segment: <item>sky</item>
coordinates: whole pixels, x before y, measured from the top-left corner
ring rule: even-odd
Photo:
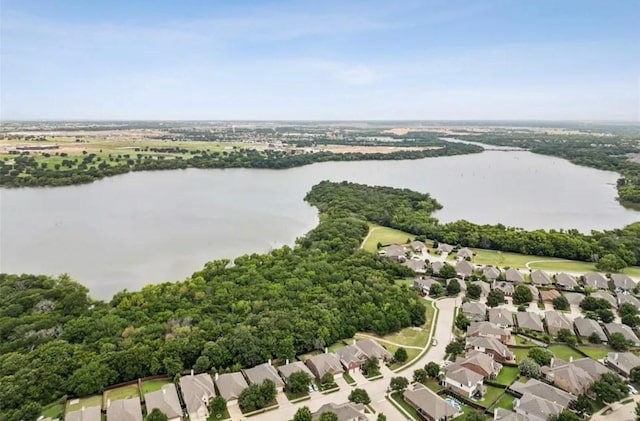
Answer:
[[[338,120],[613,120],[640,121],[640,0],[539,0],[491,0],[469,1],[450,0],[196,1],[131,0],[127,1],[45,0],[0,0],[0,119],[59,119]]]

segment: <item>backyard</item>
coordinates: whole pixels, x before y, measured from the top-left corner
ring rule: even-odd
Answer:
[[[507,393],[505,393],[490,409],[491,413],[492,412],[497,408],[501,408],[509,410],[513,410],[513,404],[514,396],[511,395]]]
[[[78,399],[71,399],[67,401],[66,406],[66,413],[77,410],[81,409],[83,407],[91,407],[95,406],[102,407],[102,395],[96,395],[94,396],[86,397]]]
[[[170,383],[171,382],[167,379],[158,379],[154,380],[151,380],[143,382],[141,387],[143,395],[159,390],[166,384]]]
[[[134,384],[123,386],[109,390],[104,392],[104,398],[105,402],[138,397],[139,397],[139,391],[137,383]]]
[[[490,385],[485,385],[485,393],[481,400],[478,401],[478,405],[479,404],[486,408],[492,405],[504,391],[504,389]]]
[[[603,359],[608,353],[614,351],[608,347],[603,345],[597,346],[588,346],[579,346],[578,349],[588,355],[590,358],[598,360]]]
[[[555,357],[568,362],[571,358],[578,359],[584,357],[579,352],[566,345],[551,345],[547,348],[553,353]]]
[[[518,367],[507,366],[503,366],[498,376],[496,377],[495,382],[506,386],[510,385],[519,375],[519,371]]]
[[[416,237],[411,234],[398,230],[374,224],[370,224],[370,229],[369,234],[363,243],[362,248],[368,251],[375,252],[377,251],[377,244],[380,243],[384,245],[387,245],[395,243],[405,244],[408,239],[412,240]]]

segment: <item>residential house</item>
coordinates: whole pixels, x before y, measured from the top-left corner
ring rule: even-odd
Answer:
[[[534,270],[530,275],[531,279],[531,283],[534,285],[541,286],[546,286],[551,284],[551,280],[549,276],[546,272],[539,270]]]
[[[462,311],[464,315],[468,317],[472,321],[485,321],[486,317],[487,308],[485,304],[480,302],[474,301],[470,301],[462,304]]]
[[[482,272],[485,276],[487,280],[491,282],[495,280],[499,277],[501,273],[499,269],[495,267],[491,266],[485,266],[482,270]]]
[[[403,394],[404,400],[416,410],[421,418],[427,421],[443,421],[448,420],[460,415],[460,411],[456,409],[441,397],[434,392],[420,384],[416,384],[412,390],[406,389]]]
[[[390,361],[392,357],[391,353],[382,346],[376,341],[369,338],[356,341],[355,345],[359,348],[369,357],[374,357],[380,360],[385,361]]]
[[[467,337],[474,337],[476,336],[493,338],[498,340],[505,344],[510,343],[511,339],[511,335],[509,331],[494,324],[490,322],[484,321],[472,323],[467,327]]]
[[[576,396],[588,392],[591,386],[603,373],[612,371],[601,364],[589,358],[583,358],[578,360],[567,362],[557,359],[553,359],[550,366],[546,366],[541,368],[546,380],[555,386],[564,390]]]
[[[537,287],[533,285],[529,284],[524,285],[528,288],[529,288],[532,293],[532,295],[534,298],[539,296],[539,291]]]
[[[575,329],[579,337],[586,338],[590,337],[593,333],[597,334],[601,341],[607,342],[607,338],[603,330],[597,321],[590,319],[582,317],[577,317],[574,321]]]
[[[313,378],[313,374],[303,362],[299,361],[294,361],[296,362],[286,364],[277,368],[281,376],[287,384],[289,378],[293,373],[298,372],[303,372],[309,375],[310,378]]]
[[[142,410],[140,400],[138,397],[108,402],[107,413],[107,421],[142,421]]]
[[[248,385],[243,375],[239,372],[231,372],[233,373],[216,374],[215,379],[215,384],[220,396],[224,398],[228,405],[236,404],[239,396],[248,386]]]
[[[420,276],[413,279],[413,287],[417,289],[426,295],[429,295],[430,290],[432,285],[437,284],[443,285],[440,282],[432,278],[424,276]]]
[[[440,271],[441,268],[445,266],[445,264],[447,263],[438,261],[436,262],[431,263],[432,271],[432,272],[434,275],[438,275]]]
[[[619,306],[618,307],[625,303],[629,303],[636,307],[640,309],[640,300],[633,295],[628,293],[622,292],[618,292],[617,294],[618,302]]]
[[[579,306],[582,301],[585,297],[585,295],[580,293],[572,292],[566,292],[563,294],[571,306]]]
[[[507,328],[513,326],[513,312],[507,309],[503,308],[490,308],[489,311],[489,322],[490,322],[498,326],[503,328]]]
[[[634,332],[631,327],[620,323],[613,322],[605,324],[605,330],[609,337],[614,333],[619,333],[623,335],[629,342],[633,346],[640,346],[640,340]]]
[[[508,282],[495,280],[493,285],[493,289],[499,290],[502,291],[505,297],[509,297],[513,295],[515,288],[513,284]]]
[[[411,269],[416,273],[418,274],[422,274],[426,273],[426,270],[427,266],[425,261],[424,260],[414,259],[409,259],[402,263],[402,265],[407,267]]]
[[[426,248],[426,246],[424,242],[422,242],[414,240],[409,243],[410,248],[415,252],[422,253]]]
[[[529,393],[567,408],[570,402],[576,399],[576,397],[570,393],[536,379],[529,379],[525,382],[515,382],[508,388],[517,394],[522,395]]]
[[[573,291],[578,285],[578,284],[574,276],[570,275],[566,273],[559,273],[555,275],[556,281],[556,286],[560,289]]]
[[[539,397],[527,392],[521,397],[514,400],[514,408],[516,413],[526,417],[532,421],[546,421],[551,417],[560,413],[564,408],[556,403]]]
[[[524,282],[524,278],[522,274],[518,269],[514,268],[508,268],[505,273],[505,277],[506,281],[511,282],[518,283],[522,283]]]
[[[101,406],[91,406],[89,407],[83,407],[80,409],[66,413],[64,419],[66,421],[101,421]]]
[[[467,398],[471,398],[477,395],[482,395],[484,392],[483,382],[484,378],[483,376],[463,366],[454,365],[446,368],[444,379],[445,387],[450,390]]]
[[[606,279],[602,274],[593,272],[583,275],[583,283],[587,286],[591,288],[598,289],[608,289],[608,283]]]
[[[469,277],[473,272],[474,267],[473,266],[469,261],[465,260],[459,260],[456,264],[456,272],[461,278],[465,279]]]
[[[494,411],[493,421],[532,421],[528,416],[516,413],[507,409],[501,408],[495,408]]]
[[[266,380],[271,380],[275,385],[277,390],[282,390],[284,386],[284,382],[277,372],[276,368],[272,366],[270,360],[268,363],[264,363],[254,367],[247,369],[243,370],[245,376],[251,384],[262,384]]]
[[[353,344],[351,345],[344,346],[335,350],[335,352],[338,356],[343,367],[346,372],[351,372],[357,369],[367,360],[367,356],[360,348]]]
[[[341,404],[329,403],[325,404],[312,414],[312,420],[315,421],[319,420],[323,413],[330,412],[336,414],[338,421],[366,421],[369,419],[365,413],[365,408],[363,404],[356,404],[349,402]]]
[[[463,282],[455,278],[451,278],[446,281],[447,286],[451,281],[455,280],[459,283],[460,289],[462,292],[466,292],[467,285],[466,282]]]
[[[516,317],[517,323],[519,328],[532,330],[535,331],[544,332],[544,329],[542,321],[540,317],[537,313],[529,312],[517,312]]]
[[[556,298],[560,297],[561,293],[557,290],[555,289],[551,289],[553,290],[540,290],[539,293],[540,300],[546,303],[551,303]]]
[[[439,255],[443,254],[447,254],[451,252],[452,251],[454,247],[450,245],[443,243],[439,243],[437,249],[436,248],[436,253]]]
[[[553,336],[557,336],[558,332],[562,329],[567,329],[573,333],[573,325],[572,321],[567,318],[564,314],[558,311],[554,310],[549,311],[545,312],[545,322],[547,329],[548,333]]]
[[[484,353],[492,357],[496,361],[500,363],[509,362],[513,361],[515,358],[507,346],[498,340],[491,338],[483,337],[477,336],[479,337],[471,337],[466,339],[465,350],[470,351],[472,350]]]
[[[328,371],[334,375],[340,375],[344,372],[338,356],[334,353],[323,353],[325,354],[320,354],[309,357],[305,362],[307,366],[316,377],[317,379],[321,379]]]
[[[150,413],[154,409],[158,409],[167,416],[168,421],[181,421],[183,413],[176,387],[172,382],[167,384],[163,385],[161,389],[153,392],[147,393],[144,396],[147,413]]]
[[[210,375],[205,373],[194,375],[182,376],[179,381],[179,384],[190,420],[205,421],[209,415],[208,406],[210,402],[215,396],[215,389],[213,381]]]
[[[603,299],[607,301],[611,306],[611,307],[615,309],[618,307],[618,303],[616,297],[615,297],[611,294],[610,293],[605,291],[599,290],[600,291],[592,292],[591,296],[598,299]]]
[[[494,360],[493,358],[486,354],[478,351],[469,351],[465,357],[458,357],[454,363],[446,368],[451,367],[455,365],[467,368],[481,375],[486,379],[492,379],[498,376],[502,368],[502,365]]]
[[[406,251],[405,247],[396,244],[392,244],[383,248],[379,253],[379,254],[395,261],[402,262],[406,261]]]
[[[636,286],[636,282],[631,278],[627,275],[621,274],[611,274],[610,276],[616,290],[617,291],[627,291],[632,290]]]
[[[479,280],[475,281],[472,281],[471,284],[476,285],[478,285],[481,289],[481,296],[487,296],[488,294],[491,290],[490,284],[486,282]]]
[[[473,251],[466,247],[465,247],[463,248],[462,248],[457,252],[456,257],[458,259],[466,260],[470,260],[472,259],[474,254]]]
[[[634,354],[630,352],[612,352],[608,353],[604,360],[606,365],[625,377],[630,377],[632,370],[637,367],[640,367],[640,358]]]

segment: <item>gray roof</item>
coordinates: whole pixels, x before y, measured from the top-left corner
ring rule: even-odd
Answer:
[[[485,266],[482,270],[482,272],[486,277],[489,280],[494,280],[499,277],[500,273],[501,273],[500,270],[495,267],[491,266]]]
[[[562,313],[558,311],[554,310],[550,310],[545,313],[545,320],[548,330],[550,334],[555,336],[559,330],[563,329],[567,329],[571,331],[573,326],[572,322]]]
[[[512,355],[513,355],[508,348],[508,347],[498,340],[494,338],[490,337],[484,337],[478,336],[476,337],[470,337],[466,338],[466,348],[468,349],[472,347],[475,348],[483,348],[486,350],[490,350],[500,355],[506,359],[511,359]]]
[[[535,285],[549,285],[551,282],[549,275],[547,273],[540,270],[534,270],[531,274],[531,282]]]
[[[635,306],[636,307],[640,308],[640,300],[633,295],[628,293],[619,293],[617,294],[618,302],[620,306],[625,303],[629,303]]]
[[[577,317],[579,318],[574,319],[574,324],[578,332],[579,336],[585,337],[589,337],[595,332],[599,336],[601,340],[606,341],[607,338],[603,330],[598,323],[594,320],[582,317]]]
[[[425,243],[415,240],[410,242],[409,246],[415,250],[421,250],[425,248],[427,248],[426,247]]]
[[[266,380],[270,380],[275,383],[276,387],[280,387],[284,386],[284,383],[278,374],[276,369],[272,365],[268,363],[264,363],[257,366],[244,370],[244,373],[250,383],[258,384],[262,384]]]
[[[517,382],[513,383],[509,388],[521,394],[529,393],[540,398],[553,402],[566,408],[570,402],[576,399],[574,395],[548,384],[535,379],[529,379],[526,383]]]
[[[463,247],[465,248],[461,248],[457,253],[456,256],[462,258],[472,258],[473,256],[473,251],[466,247]]]
[[[525,415],[516,413],[512,411],[506,409],[500,408],[496,408],[494,411],[494,421],[531,421],[530,418]]]
[[[439,262],[433,262],[431,265],[432,269],[434,274],[438,274],[440,270],[445,264],[444,262]]]
[[[612,371],[599,362],[593,359],[585,357],[572,361],[574,362],[569,363],[584,370],[595,380],[599,379],[601,375],[606,373],[610,373]]]
[[[516,316],[517,322],[519,327],[537,331],[545,331],[540,317],[537,313],[527,312],[517,312]]]
[[[376,341],[367,337],[366,339],[362,339],[356,342],[356,346],[360,348],[368,357],[375,357],[379,359],[388,359],[392,357],[391,353],[388,351]]]
[[[513,312],[507,309],[503,308],[490,308],[489,311],[489,321],[494,324],[506,326],[513,326]]]
[[[478,335],[481,336],[496,336],[500,337],[505,336],[509,336],[509,332],[506,330],[490,322],[484,321],[480,322],[471,323],[467,328],[467,335],[470,336]]]
[[[325,404],[312,414],[312,418],[314,421],[319,419],[323,412],[332,412],[336,414],[338,421],[367,421],[368,419],[364,412],[364,405],[360,404],[355,404],[348,402],[340,405],[333,403],[329,403]]]
[[[363,362],[367,359],[367,355],[358,347],[355,345],[346,345],[335,350],[335,352],[338,356],[343,364],[347,366],[352,363],[356,363],[358,364]]]
[[[480,316],[485,317],[487,308],[485,304],[480,302],[474,301],[470,301],[462,304],[462,310],[465,315]]]
[[[182,417],[183,413],[175,385],[172,382],[167,384],[163,385],[161,389],[156,391],[145,394],[145,402],[148,414],[155,408],[157,408],[166,415],[169,419],[177,417]]]
[[[482,296],[485,296],[490,292],[491,288],[490,284],[486,282],[479,280],[475,281],[472,281],[471,284],[480,286],[482,292],[481,293]]]
[[[572,289],[579,285],[578,284],[576,280],[573,276],[566,273],[559,273],[555,275],[556,279],[556,285],[557,285],[565,289]]]
[[[439,243],[437,250],[438,251],[449,254],[453,249],[454,247],[448,244],[443,243]]]
[[[634,280],[627,275],[621,274],[611,274],[611,279],[613,280],[615,287],[625,290],[630,290],[634,288],[636,284]]]
[[[344,371],[342,367],[338,356],[334,353],[323,353],[325,354],[320,354],[309,357],[305,362],[312,372],[313,372],[320,378],[328,372],[332,372],[333,374],[340,373]]]
[[[614,296],[607,292],[599,290],[599,291],[594,292],[590,295],[595,298],[602,299],[606,300],[612,307],[613,308],[617,308],[618,306],[617,300]]]
[[[609,363],[616,367],[626,374],[630,374],[631,370],[636,367],[640,366],[640,358],[634,354],[630,352],[612,352],[607,354],[605,360]]]
[[[484,378],[483,376],[465,367],[458,366],[453,369],[447,369],[445,378],[452,380],[464,385],[470,386],[479,382],[482,382]]]
[[[65,421],[101,421],[101,406],[92,406],[90,407],[84,407],[80,409],[75,411],[67,412],[65,416]]]
[[[493,288],[496,289],[500,290],[506,295],[512,295],[514,292],[515,288],[513,284],[508,282],[500,281],[495,280]]]
[[[424,260],[409,259],[401,264],[411,269],[415,272],[420,273],[424,273],[426,270],[426,264]]]
[[[139,397],[127,399],[111,401],[107,409],[107,421],[142,421],[142,410]]]
[[[429,415],[432,419],[439,420],[443,418],[448,418],[458,414],[459,411],[454,408],[434,392],[420,384],[416,384],[413,390],[405,390],[403,396],[411,405],[416,407],[421,412]]]
[[[465,276],[470,276],[472,273],[474,268],[472,264],[469,261],[465,260],[461,260],[457,262],[456,263],[456,272],[461,275]]]
[[[608,289],[608,284],[606,278],[602,274],[594,272],[584,274],[584,281],[585,285],[593,288],[602,289]]]
[[[510,268],[506,270],[505,275],[505,279],[510,282],[524,282],[524,278],[520,271],[514,268]]]
[[[432,278],[425,276],[419,276],[415,278],[413,282],[414,286],[426,287],[429,288],[434,284],[440,284],[440,282]]]
[[[231,373],[219,374],[215,382],[220,395],[227,401],[237,399],[242,391],[248,387],[246,380],[240,372],[235,372]]]
[[[579,305],[585,297],[585,295],[580,293],[572,292],[567,292],[563,294],[567,299],[571,306],[572,305]]]
[[[184,376],[179,379],[179,384],[187,409],[188,413],[195,413],[200,409],[207,406],[207,402],[216,395],[213,381],[210,375],[202,372],[201,374]]]
[[[556,415],[561,412],[564,408],[560,405],[529,393],[526,393],[519,399],[517,409],[523,411],[527,414],[531,414],[545,420],[554,415]]]
[[[295,361],[295,362],[278,367],[278,370],[283,377],[287,379],[289,378],[289,376],[295,372],[301,371],[307,373],[310,377],[314,377],[312,373],[304,363],[300,361]]]
[[[618,323],[609,323],[605,324],[605,328],[610,335],[614,333],[620,333],[629,341],[635,346],[640,345],[640,340],[630,327],[626,325]]]
[[[405,256],[406,250],[403,246],[395,244],[393,244],[383,248],[384,252],[385,252],[385,256],[390,257],[396,257]]]

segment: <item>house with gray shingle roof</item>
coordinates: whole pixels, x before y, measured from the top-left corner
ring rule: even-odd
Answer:
[[[427,266],[425,261],[424,260],[414,259],[409,259],[401,263],[402,265],[407,267],[411,269],[416,273],[419,274],[426,273],[426,268]]]
[[[631,374],[631,370],[637,367],[640,367],[640,358],[634,354],[630,352],[612,352],[607,354],[605,358],[605,364],[609,367],[628,378]]]
[[[436,248],[436,252],[438,255],[442,254],[446,254],[450,253],[453,249],[454,247],[450,245],[443,243],[439,243],[437,249]]]
[[[505,277],[506,281],[511,282],[518,283],[522,283],[524,282],[524,278],[522,274],[518,269],[514,268],[508,268],[505,273]]]
[[[540,270],[534,270],[530,275],[532,284],[534,285],[543,286],[549,285],[551,284],[551,280],[548,274],[547,273]]]
[[[107,421],[142,421],[142,410],[139,397],[113,401],[111,401],[107,408]]]
[[[540,316],[536,313],[528,312],[516,312],[516,318],[519,328],[528,329],[530,330],[544,332],[544,328]]]
[[[456,256],[458,259],[462,259],[471,260],[473,257],[473,251],[466,247],[463,248],[462,248],[457,252]]]
[[[605,324],[605,329],[610,337],[613,333],[619,333],[623,335],[633,346],[640,346],[640,340],[630,327],[626,325],[618,323],[612,323],[614,322]]]
[[[617,297],[619,306],[618,307],[625,303],[629,303],[635,307],[640,308],[640,300],[633,295],[628,293],[620,292],[618,294],[617,292]]]
[[[422,242],[414,240],[409,243],[410,248],[415,252],[419,252],[421,253],[425,248],[426,250],[426,246],[424,242]]]
[[[437,421],[450,419],[455,417],[461,413],[460,410],[457,410],[436,393],[418,383],[413,386],[413,390],[406,389],[403,393],[404,400],[415,409],[422,418],[431,421]]]
[[[382,346],[376,341],[370,338],[367,338],[356,341],[355,345],[359,348],[369,357],[374,357],[380,360],[387,361],[391,360],[392,356],[390,352]]]
[[[485,321],[486,317],[487,308],[485,304],[480,302],[474,301],[470,301],[462,304],[462,310],[463,314],[473,321]]]
[[[365,413],[365,408],[363,404],[356,404],[349,402],[341,404],[336,404],[332,402],[322,405],[317,411],[312,414],[312,420],[316,421],[320,419],[323,413],[330,412],[336,414],[338,421],[367,421],[368,419]]]
[[[275,383],[276,389],[281,390],[284,386],[284,382],[278,374],[277,370],[270,363],[264,363],[248,369],[243,370],[245,376],[251,384],[262,384],[266,380],[270,380]]]
[[[335,350],[345,371],[349,372],[358,368],[367,360],[367,356],[360,348],[355,345],[346,345]]]
[[[615,309],[619,306],[617,300],[613,295],[608,292],[600,290],[599,290],[592,293],[591,296],[598,299],[603,299],[608,302],[611,306],[611,307]]]
[[[390,259],[400,262],[406,261],[406,249],[402,246],[397,244],[393,244],[383,248],[383,249],[379,251],[379,254]]]
[[[458,275],[464,279],[465,279],[470,276],[473,272],[474,267],[473,266],[469,261],[465,260],[459,260],[456,264],[456,271]]]
[[[592,384],[599,379],[602,374],[611,372],[611,370],[591,358],[582,358],[571,362],[567,362],[557,359],[553,359],[550,367],[546,366],[541,368],[546,380],[553,383],[553,385],[558,387],[576,396],[588,392]]]
[[[335,353],[323,353],[325,354],[320,354],[309,357],[305,362],[307,366],[316,377],[316,378],[321,379],[326,372],[330,372],[334,375],[341,375],[344,371],[339,358]]]
[[[524,395],[527,392],[544,399],[555,402],[563,407],[567,407],[571,401],[575,400],[576,396],[536,379],[529,379],[525,382],[515,382],[508,388],[518,394]]]
[[[484,377],[481,375],[463,366],[453,365],[454,366],[447,367],[444,378],[445,387],[465,397],[470,398],[478,392],[483,393],[483,383]]]
[[[173,383],[164,384],[161,389],[153,392],[144,394],[147,413],[149,413],[154,409],[158,409],[167,416],[168,421],[181,421],[183,413],[176,388]]]
[[[565,292],[567,293],[563,293],[563,294],[569,303],[571,305],[578,306],[582,301],[585,297],[585,295],[580,293],[572,292]]]
[[[236,403],[238,398],[242,391],[248,387],[248,385],[243,375],[239,372],[231,372],[233,373],[216,374],[215,379],[215,384],[220,396],[224,398],[228,405]]]
[[[309,375],[310,378],[313,378],[313,374],[303,362],[299,361],[295,361],[295,362],[284,365],[277,368],[282,378],[287,382],[290,376],[295,372],[303,372]]]
[[[478,351],[486,354],[492,357],[496,361],[500,363],[507,361],[511,361],[515,358],[512,352],[508,348],[508,347],[498,340],[491,338],[477,336],[479,337],[472,337],[466,338],[465,349],[467,351]]]
[[[608,283],[606,279],[602,274],[593,272],[583,275],[583,281],[585,285],[591,288],[600,289],[608,289]]]
[[[513,326],[513,312],[507,309],[503,308],[490,308],[489,311],[489,322],[490,322],[500,327],[504,328]]]
[[[493,281],[499,277],[501,273],[499,269],[495,267],[491,266],[485,266],[482,270],[482,272],[485,276],[488,281]]]
[[[557,336],[558,332],[562,329],[567,329],[573,333],[573,323],[562,313],[558,311],[554,310],[550,310],[545,313],[545,323],[547,327],[548,333],[553,336]]]
[[[501,408],[496,408],[494,411],[493,421],[533,421],[528,416],[516,413],[507,409]]]
[[[561,289],[566,290],[574,290],[578,285],[577,280],[573,276],[566,273],[559,273],[555,275],[556,281],[556,286]]]
[[[491,290],[491,285],[486,282],[479,280],[475,281],[470,282],[470,284],[474,285],[478,285],[481,289],[481,296],[486,296]]]
[[[621,291],[625,291],[632,290],[636,286],[636,282],[631,278],[627,275],[621,274],[611,274],[610,276],[614,284],[615,289]]]
[[[539,296],[540,300],[544,302],[549,303],[553,302],[554,299],[559,297],[562,295],[561,294],[558,290],[554,289],[549,289],[551,290],[540,290],[539,292]]]
[[[83,407],[80,409],[73,411],[67,412],[64,419],[66,421],[101,421],[101,406],[91,406],[89,407]]]
[[[501,328],[494,324],[490,322],[484,321],[471,323],[467,328],[467,336],[470,337],[477,336],[486,337],[490,337],[499,340],[503,343],[507,344],[510,342],[511,336],[510,332],[508,330]]]
[[[564,408],[556,403],[555,402],[546,400],[527,392],[520,398],[514,400],[514,408],[517,413],[528,417],[532,421],[546,421],[551,417],[560,413]]]
[[[194,375],[182,376],[179,381],[179,385],[190,419],[195,420],[206,420],[209,415],[208,406],[210,402],[215,396],[215,389],[213,381],[210,375],[205,373]]]
[[[441,268],[445,266],[445,265],[447,263],[438,261],[436,262],[431,263],[432,272],[434,275],[438,275],[440,271]]]
[[[594,320],[582,317],[577,317],[579,318],[574,319],[574,325],[579,336],[584,338],[588,338],[590,336],[594,333],[597,334],[601,341],[607,341],[607,338],[603,330],[598,323]]]
[[[447,367],[448,369],[456,365],[465,367],[481,375],[486,379],[496,378],[499,374],[502,368],[502,365],[494,360],[493,358],[486,354],[478,351],[469,351],[465,357],[458,357],[455,362]]]
[[[514,292],[515,288],[513,283],[502,281],[495,280],[493,285],[493,289],[499,290],[502,291],[505,297],[512,296]]]

